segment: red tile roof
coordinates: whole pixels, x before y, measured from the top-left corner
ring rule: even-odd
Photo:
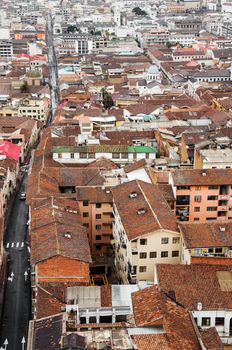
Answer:
[[[195,248],[220,247],[232,247],[232,222],[221,222],[199,223],[188,223],[183,223],[179,225],[180,229],[182,233],[185,244],[188,249]]]
[[[201,264],[184,265],[157,264],[157,273],[159,284],[163,291],[167,293],[172,290],[175,294],[176,301],[185,307],[194,310],[196,310],[198,302],[202,303],[203,309],[232,309],[232,288],[230,287],[232,283],[232,265],[227,266],[223,265],[199,265]],[[226,292],[225,290],[219,276],[225,272],[227,276],[228,287]]]
[[[195,169],[188,170],[182,169],[184,170],[175,170],[172,172],[172,176],[173,180],[175,186],[187,186],[198,185],[202,186],[215,185],[232,185],[232,169],[200,169],[195,170]]]
[[[116,187],[112,189],[113,198],[129,240],[131,240],[141,235],[150,233],[157,230],[164,229],[178,232],[178,229],[175,217],[164,198],[162,201],[162,195],[158,189],[151,184],[146,183],[142,181],[134,180]],[[140,215],[138,210],[146,211]]]
[[[162,327],[165,334],[151,334],[135,336],[133,337],[137,345],[138,342],[138,349],[145,350],[145,346],[148,345],[148,349],[177,349],[194,350],[201,349],[189,312],[181,306],[177,304],[166,295],[166,294],[159,290],[157,286],[152,286],[136,292],[132,294],[132,302],[134,315],[136,326],[140,327],[153,326],[158,326]]]

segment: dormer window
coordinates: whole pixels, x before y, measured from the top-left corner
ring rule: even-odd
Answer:
[[[131,192],[129,196],[131,197],[129,198],[133,198],[137,197],[138,193],[137,195],[137,192]]]
[[[144,208],[142,208],[137,211],[138,215],[142,215],[146,213],[146,209]]]

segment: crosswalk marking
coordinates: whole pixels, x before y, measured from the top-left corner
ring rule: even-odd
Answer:
[[[5,247],[7,248],[5,249],[14,248],[23,248],[25,244],[25,242],[8,242]]]

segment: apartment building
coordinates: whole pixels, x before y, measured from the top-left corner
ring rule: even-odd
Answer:
[[[180,263],[180,235],[174,215],[158,188],[142,181],[134,180],[111,189],[113,197],[114,220],[113,229],[115,256],[115,266],[119,280],[123,283],[135,283],[139,281],[153,281],[154,275],[154,266],[158,263]]]
[[[13,55],[13,46],[11,41],[3,40],[1,40],[0,43],[0,58],[4,58],[11,59]]]
[[[112,247],[111,245],[111,241],[113,238],[112,233],[113,215],[113,211],[112,196],[110,190],[106,188],[102,187],[84,186],[86,187],[76,187],[76,193],[77,199],[79,206],[80,212],[82,216],[82,223],[85,228],[86,226],[90,247],[91,253],[103,252],[104,253],[109,252]]]
[[[138,146],[116,145],[98,145],[92,144],[94,145],[59,146],[54,146],[52,150],[53,156],[53,160],[63,163],[68,164],[89,163],[96,159],[103,157],[107,159],[113,160],[117,164],[125,164],[134,162],[141,159],[156,159],[156,152],[155,148],[148,146]]]
[[[176,199],[175,212],[177,219],[181,221],[198,221],[202,222],[219,220],[224,221],[232,218],[232,169],[202,169],[197,170],[175,170],[171,175],[170,182],[171,182]]]
[[[157,45],[165,45],[169,40],[169,31],[166,29],[157,29],[153,30],[145,30],[140,34],[140,38],[139,39],[140,43],[143,48],[146,48],[150,46]]]
[[[28,99],[26,99],[21,102],[20,102],[18,110],[20,115],[31,118],[32,119],[36,119],[40,121],[45,123],[47,120],[50,111],[49,104],[48,100],[44,99],[32,98]]]

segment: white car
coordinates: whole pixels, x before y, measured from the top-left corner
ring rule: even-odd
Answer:
[[[26,198],[26,193],[24,192],[22,192],[20,196],[21,201],[22,200],[25,200]]]

